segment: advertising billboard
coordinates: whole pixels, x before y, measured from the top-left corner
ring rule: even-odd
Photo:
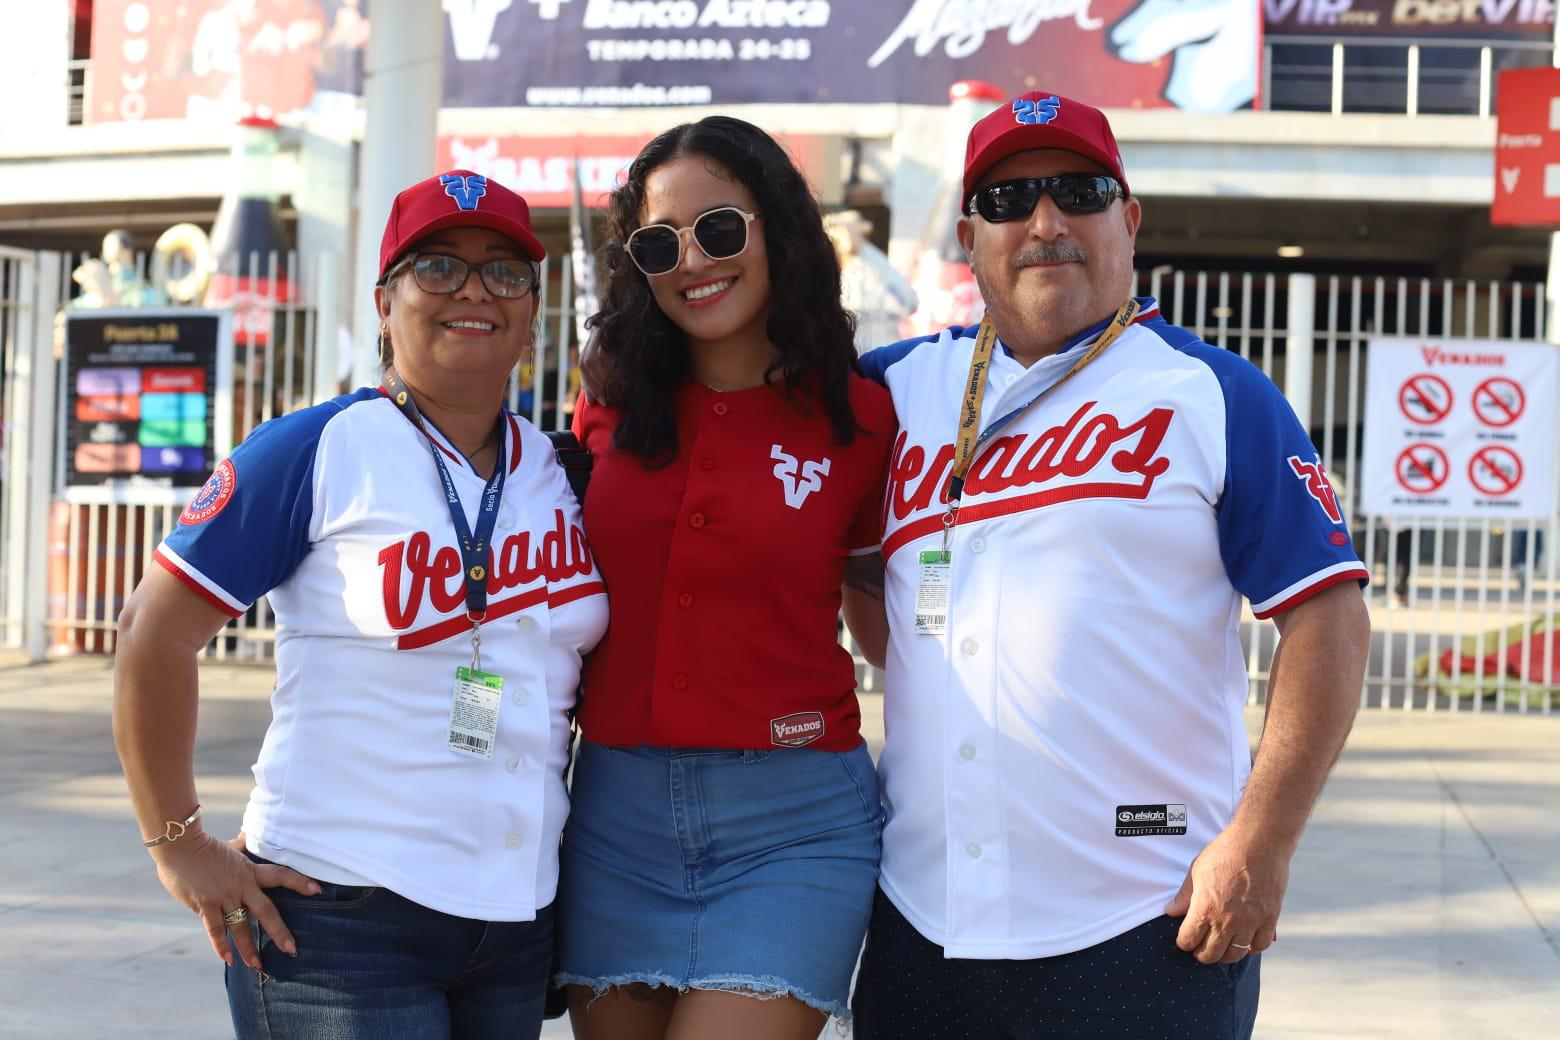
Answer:
[[[1258,86],[1259,18],[1255,0],[1023,0],[914,0],[848,3],[806,0],[444,0],[450,31],[446,52],[444,105],[454,107],[608,107],[766,103],[946,103],[948,85],[969,78],[993,83],[1009,93],[1048,88],[1106,107],[1170,107],[1199,112],[1228,112],[1251,104]]]

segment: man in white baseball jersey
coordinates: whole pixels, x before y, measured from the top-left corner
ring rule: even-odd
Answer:
[[[989,310],[985,322],[870,352],[862,365],[890,388],[901,423],[886,505],[887,741],[880,763],[887,814],[881,884],[854,1001],[861,1040],[951,1037],[1249,1037],[1256,1015],[1259,953],[1273,943],[1289,866],[1306,818],[1351,727],[1370,636],[1359,585],[1367,578],[1312,443],[1277,389],[1257,368],[1165,322],[1152,298],[1133,298],[1133,245],[1141,214],[1104,115],[1078,102],[1042,91],[1012,100],[982,120],[970,133],[959,233]],[[1247,671],[1237,632],[1243,597],[1282,634],[1270,675],[1265,733],[1253,763],[1243,724]]]

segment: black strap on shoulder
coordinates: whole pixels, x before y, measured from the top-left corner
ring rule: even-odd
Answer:
[[[559,465],[564,469],[567,479],[579,502],[583,505],[593,465],[592,455],[578,440],[572,431],[548,431],[547,436],[552,442]]]

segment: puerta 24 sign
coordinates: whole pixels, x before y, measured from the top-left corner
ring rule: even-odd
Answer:
[[[189,488],[203,485],[217,459],[231,450],[232,331],[228,312],[180,309],[82,312],[67,314],[65,344],[64,433],[67,497],[77,501],[154,502],[183,503]]]
[[[1106,107],[1170,107],[1199,112],[1229,112],[1252,104],[1258,85],[1259,7],[1253,0],[939,0],[531,0],[442,0],[447,17],[444,104],[454,107],[618,107],[648,105],[826,102],[944,104],[950,84],[963,79],[984,79],[1011,93],[1050,88]]]

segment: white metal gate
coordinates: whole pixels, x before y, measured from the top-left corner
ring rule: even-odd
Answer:
[[[1311,430],[1349,516],[1356,549],[1373,573],[1370,603],[1374,639],[1361,706],[1399,709],[1552,713],[1556,708],[1553,636],[1556,619],[1555,509],[1546,521],[1465,520],[1396,524],[1391,518],[1361,515],[1358,509],[1362,447],[1365,353],[1371,336],[1395,336],[1542,341],[1546,318],[1543,285],[1415,278],[1284,276],[1153,271],[1140,276],[1142,289],[1159,297],[1167,319],[1252,360],[1276,381]],[[1277,629],[1270,623],[1255,621],[1248,613],[1243,629],[1254,703],[1263,699]]]
[[[1139,273],[1139,291],[1157,296],[1167,319],[1254,362],[1282,388],[1315,437],[1349,515],[1357,549],[1374,573],[1369,599],[1375,633],[1362,705],[1398,709],[1554,712],[1556,699],[1553,682],[1522,680],[1519,675],[1553,676],[1549,631],[1555,627],[1556,519],[1513,527],[1496,521],[1455,521],[1399,527],[1357,513],[1366,343],[1372,335],[1414,335],[1535,341],[1546,325],[1543,286],[1397,278],[1189,272],[1162,268]],[[61,459],[53,438],[58,398],[53,333],[54,313],[65,298],[73,257],[0,250],[0,347],[4,348],[5,465],[0,540],[6,548],[0,615],[6,644],[41,655],[45,648],[112,653],[115,617],[178,511],[175,506],[66,505],[53,493]],[[304,291],[277,303],[273,347],[242,350],[235,366],[236,439],[256,423],[337,394],[336,265],[331,258],[289,256],[251,259],[251,269],[283,271]],[[562,258],[555,282],[545,268],[542,331],[534,361],[517,370],[509,405],[544,429],[566,429],[578,387],[571,261]],[[269,660],[275,623],[263,599],[214,642],[208,653],[230,659]],[[1262,701],[1277,630],[1247,615],[1243,629],[1254,703]],[[1510,665],[1485,670],[1487,655],[1515,644]],[[862,664],[864,689],[879,688],[882,678]]]

